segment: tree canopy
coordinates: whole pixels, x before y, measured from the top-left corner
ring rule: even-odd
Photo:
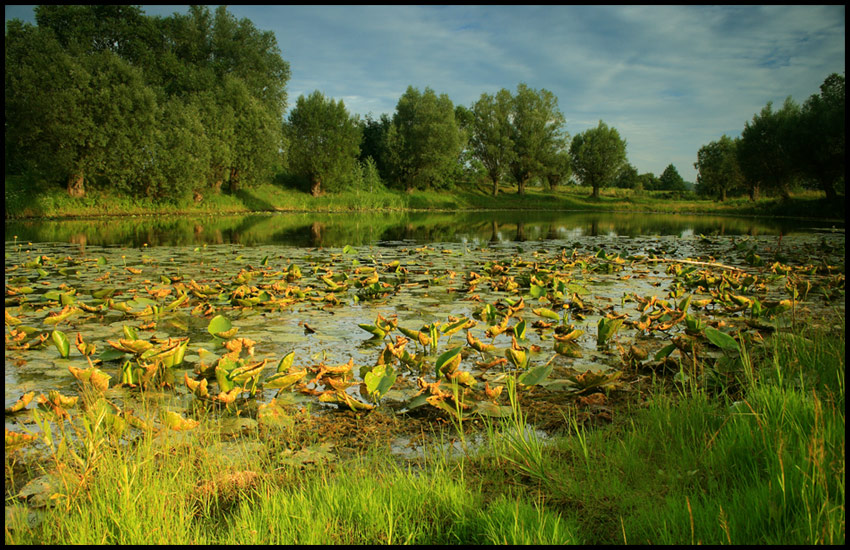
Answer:
[[[452,170],[460,155],[463,143],[460,129],[455,119],[455,110],[452,102],[446,94],[437,95],[432,89],[426,88],[424,94],[411,85],[399,100],[387,138],[392,178],[408,192],[418,189],[438,187],[444,183],[446,177]]]
[[[599,198],[599,189],[612,183],[627,161],[626,156],[626,141],[620,138],[618,131],[614,128],[610,128],[600,119],[598,126],[584,131],[573,138],[570,149],[574,173],[583,184],[592,187],[592,197]]]
[[[37,6],[35,25],[10,20],[6,30],[5,112],[7,171],[31,172],[52,181],[63,180],[70,195],[83,196],[90,185],[152,196],[177,196],[191,187],[218,190],[226,178],[232,191],[265,178],[279,159],[283,146],[282,117],[286,107],[289,64],[281,58],[273,32],[260,32],[249,19],[238,20],[222,6],[211,15],[208,8],[193,6],[187,15],[176,14],[167,18],[145,16],[137,6],[56,6]]]
[[[725,201],[729,193],[734,190],[743,189],[744,181],[738,162],[736,152],[738,140],[733,140],[724,134],[719,140],[710,143],[700,148],[697,155],[698,159],[694,166],[698,171],[696,191],[700,194],[717,198],[721,201]]]
[[[317,197],[321,192],[323,183],[328,190],[338,189],[346,176],[352,172],[356,165],[360,151],[361,131],[358,121],[349,114],[343,102],[325,98],[321,92],[315,91],[306,98],[302,95],[297,100],[294,109],[290,112],[287,130],[290,145],[289,160],[292,171],[309,179],[311,194]]]

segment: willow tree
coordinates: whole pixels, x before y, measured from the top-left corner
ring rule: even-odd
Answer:
[[[512,138],[511,117],[513,106],[511,93],[507,89],[502,89],[494,95],[484,93],[473,105],[471,111],[473,115],[471,126],[470,144],[474,157],[482,163],[488,177],[492,183],[492,192],[495,197],[498,193],[499,185],[515,155]]]
[[[726,200],[728,194],[735,190],[742,189],[744,185],[744,179],[737,161],[736,150],[738,140],[733,140],[724,134],[719,140],[713,141],[699,149],[697,156],[697,161],[694,165],[698,172],[696,185],[696,189],[699,194],[717,197],[721,202]]]
[[[615,128],[610,128],[601,120],[596,128],[591,128],[575,136],[571,142],[570,153],[574,172],[583,185],[592,186],[592,198],[599,198],[599,189],[612,183],[626,163],[626,143]]]
[[[293,172],[307,178],[310,182],[310,191],[313,196],[319,196],[322,192],[322,185],[327,190],[336,190],[344,179],[356,168],[360,151],[361,129],[357,119],[349,114],[342,100],[337,101],[325,97],[320,91],[315,91],[307,97],[300,96],[290,114],[286,130],[289,141],[289,164]]]
[[[545,177],[547,170],[547,163],[554,157],[553,152],[563,149],[567,137],[563,129],[565,119],[558,107],[557,97],[546,89],[535,90],[522,83],[517,86],[517,92],[512,101],[510,138],[513,145],[513,154],[508,164],[510,173],[517,184],[518,195],[524,194],[526,183],[534,176]]]
[[[446,94],[437,95],[432,89],[426,88],[424,93],[410,86],[399,100],[387,138],[390,169],[393,179],[409,193],[416,189],[426,189],[441,185],[454,170],[462,149],[461,133],[455,118],[454,106]]]

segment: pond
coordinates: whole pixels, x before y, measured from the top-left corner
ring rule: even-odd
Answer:
[[[814,225],[695,216],[502,212],[497,214],[259,215],[164,219],[146,218],[50,222],[7,222],[5,255],[6,313],[5,398],[7,410],[24,395],[39,396],[20,409],[39,408],[60,416],[73,406],[62,398],[95,388],[125,417],[165,427],[192,417],[200,405],[239,424],[274,424],[289,408],[306,408],[318,414],[377,409],[400,415],[502,416],[510,413],[501,390],[511,378],[547,402],[561,404],[600,391],[628,391],[627,375],[696,360],[708,365],[727,363],[739,342],[791,326],[797,317],[844,309],[844,232]],[[6,428],[29,422],[24,414],[8,414]]]
[[[14,220],[5,222],[5,239],[21,242],[59,242],[108,246],[185,246],[211,244],[275,245],[303,247],[338,247],[401,241],[423,244],[438,242],[464,242],[475,244],[511,241],[547,241],[588,236],[675,236],[684,237],[700,235],[771,235],[805,233],[833,227],[832,223],[809,221],[691,215],[525,211],[443,213],[287,213],[209,216],[205,217],[171,216],[146,216],[103,218],[91,220]]]

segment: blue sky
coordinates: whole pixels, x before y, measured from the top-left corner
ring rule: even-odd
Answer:
[[[471,105],[483,93],[494,93],[505,87],[513,92],[520,81],[536,89],[544,88],[556,94],[570,136],[597,125],[599,119],[616,128],[627,142],[628,159],[642,172],[661,173],[671,162],[686,180],[694,181],[697,149],[724,134],[734,137],[769,100],[780,105],[789,94],[800,103],[815,92],[828,74],[845,72],[845,6],[289,6],[236,6],[227,8],[238,18],[249,17],[259,29],[274,31],[283,57],[290,63],[292,75],[288,87],[291,106],[299,95],[318,90],[331,97],[343,100],[351,113],[391,113],[408,85],[447,94],[455,104]],[[184,5],[142,6],[149,16],[188,12]],[[34,21],[32,6],[6,6],[5,17]]]

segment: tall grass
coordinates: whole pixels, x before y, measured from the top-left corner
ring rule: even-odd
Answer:
[[[565,416],[563,434],[545,441],[532,428],[518,403],[516,385],[508,383],[511,416],[488,422],[488,442],[458,458],[434,446],[423,461],[406,463],[396,460],[382,447],[352,458],[293,460],[303,450],[294,441],[312,448],[319,440],[299,439],[289,432],[256,431],[238,440],[222,434],[203,418],[201,427],[189,432],[144,432],[131,445],[110,437],[99,427],[95,405],[87,415],[89,429],[64,444],[85,460],[78,464],[55,439],[54,460],[41,463],[54,488],[43,493],[45,507],[31,510],[8,494],[10,480],[19,492],[23,481],[9,477],[42,475],[36,464],[23,474],[12,465],[14,455],[6,454],[7,518],[4,530],[6,544],[222,544],[460,544],[481,543],[842,544],[845,539],[845,501],[844,320],[835,327],[774,336],[763,349],[744,350],[739,375],[745,390],[736,394],[708,392],[696,383],[672,392],[657,383],[644,405],[616,415],[614,424],[594,430],[582,424],[576,415]]]

